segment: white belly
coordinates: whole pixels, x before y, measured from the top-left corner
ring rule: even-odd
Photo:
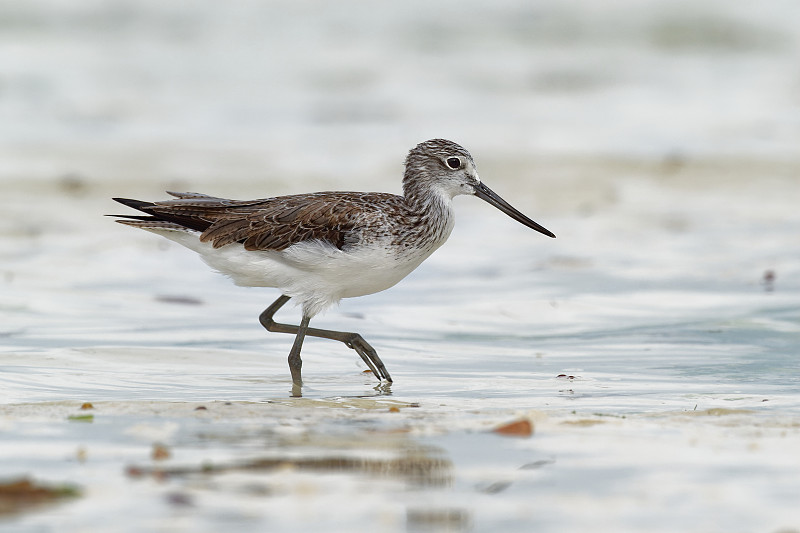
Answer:
[[[420,265],[444,240],[422,249],[404,248],[399,256],[393,248],[381,243],[356,247],[350,251],[345,252],[328,243],[321,241],[307,241],[293,245],[283,251],[246,251],[241,243],[230,244],[216,249],[209,243],[200,242],[196,232],[161,230],[152,230],[197,252],[208,265],[231,278],[239,286],[278,287],[283,293],[296,299],[302,304],[304,313],[312,317],[343,298],[362,296],[381,291],[393,286]]]

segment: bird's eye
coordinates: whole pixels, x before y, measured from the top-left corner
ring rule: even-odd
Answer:
[[[451,157],[446,160],[446,162],[447,166],[454,170],[459,169],[461,165],[461,161],[459,158],[455,157]]]

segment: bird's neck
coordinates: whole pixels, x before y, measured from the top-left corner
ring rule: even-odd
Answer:
[[[421,188],[405,188],[405,198],[408,206],[417,221],[416,228],[423,240],[429,242],[431,246],[431,252],[447,240],[454,226],[454,213],[452,207],[452,198],[443,191],[431,188],[427,189]]]
[[[449,212],[451,210],[452,198],[445,192],[427,184],[413,183],[412,184],[406,183],[404,186],[404,196],[407,204],[411,210],[415,214],[423,216],[440,215],[445,211]]]

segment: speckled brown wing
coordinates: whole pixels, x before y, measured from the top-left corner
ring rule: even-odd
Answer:
[[[359,225],[369,224],[370,212],[377,218],[384,204],[402,201],[402,197],[380,193],[354,193],[325,192],[247,201],[229,200],[192,193],[171,193],[179,199],[148,204],[145,211],[160,219],[170,221],[192,221],[192,228],[203,232],[200,237],[200,241],[210,241],[216,248],[240,241],[247,250],[282,250],[298,242],[315,239],[326,240],[341,250],[359,229]]]

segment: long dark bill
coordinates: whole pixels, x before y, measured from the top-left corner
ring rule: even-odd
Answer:
[[[557,237],[553,233],[529,218],[517,210],[481,182],[475,186],[475,195],[479,198],[494,206],[515,220],[543,234],[553,238]]]

